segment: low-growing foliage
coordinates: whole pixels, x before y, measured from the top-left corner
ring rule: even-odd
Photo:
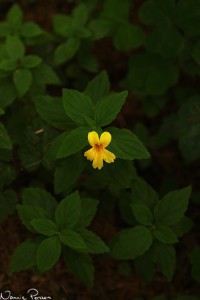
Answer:
[[[148,285],[159,276],[159,281],[175,283],[173,288],[165,293],[155,289],[151,295],[153,300],[198,300],[195,288],[183,287],[186,279],[176,279],[185,264],[184,275],[194,284],[200,282],[200,250],[198,244],[199,171],[197,167],[200,157],[200,101],[198,81],[200,74],[200,0],[150,0],[144,1],[118,0],[63,1],[63,11],[55,4],[55,10],[50,19],[51,27],[39,25],[37,15],[28,21],[26,6],[21,2],[8,6],[7,12],[0,24],[0,222],[7,222],[12,214],[18,217],[18,222],[24,226],[23,239],[12,252],[7,270],[11,273],[29,270],[40,277],[61,262],[65,264],[65,269],[91,288],[94,284],[96,263],[92,254],[96,254],[106,261],[113,261],[120,276],[127,278],[133,276]],[[101,220],[112,220],[111,230],[97,226]],[[42,3],[31,1],[27,6],[40,7],[48,14]]]

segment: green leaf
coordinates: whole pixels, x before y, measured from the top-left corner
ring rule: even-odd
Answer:
[[[12,149],[12,145],[11,141],[9,137],[6,129],[2,123],[0,123],[0,149],[6,149],[10,150]]]
[[[82,249],[86,249],[87,246],[84,240],[79,233],[76,232],[70,229],[65,229],[61,231],[59,236],[62,243],[67,246],[73,249],[82,250]]]
[[[33,55],[27,55],[29,56],[25,56],[22,60],[21,64],[23,68],[34,68],[39,65],[42,61],[42,60],[39,56]]]
[[[147,150],[138,137],[129,130],[125,129],[120,129],[113,127],[109,127],[108,130],[112,136],[112,140],[111,143],[108,148],[111,151],[115,154],[117,158],[128,159],[128,160],[141,159],[149,158],[150,156],[149,152]]]
[[[85,242],[87,249],[86,249],[88,253],[97,253],[95,254],[109,252],[109,248],[107,247],[102,239],[93,232],[86,229],[80,229],[79,232]]]
[[[56,84],[54,85],[60,84],[60,80],[58,76],[54,70],[48,65],[44,63],[41,63],[40,65],[32,70],[32,72],[34,79],[38,84],[43,85],[52,84]]]
[[[191,230],[194,225],[193,221],[189,218],[184,216],[179,222],[171,227],[175,233],[178,237],[181,236],[182,236]]]
[[[4,108],[10,105],[17,97],[17,92],[11,79],[7,80],[8,79],[2,79],[4,80],[0,80],[0,104],[2,108]]]
[[[88,143],[87,137],[88,135],[89,130],[87,128],[79,127],[79,128],[72,130],[68,135],[64,136],[62,143],[59,149],[57,154],[57,158],[62,158],[67,157],[73,154],[78,152],[84,148]]]
[[[173,276],[175,270],[176,264],[176,253],[174,247],[170,245],[166,245],[158,242],[153,244],[153,258],[154,262],[158,263],[159,266],[161,271],[168,280],[171,280]]]
[[[146,95],[161,95],[165,93],[171,86],[175,85],[178,79],[179,74],[178,69],[167,60],[159,56],[148,53],[144,53],[135,55],[130,59],[129,64],[129,70],[126,78],[123,82],[123,86],[130,89],[139,94]]]
[[[149,249],[149,250],[145,252],[145,253],[134,260],[134,266],[136,270],[136,271],[142,278],[145,282],[146,283],[150,283],[148,282],[152,281],[154,273],[155,273],[155,269],[156,269],[154,264],[151,258],[151,250],[152,248]]]
[[[142,204],[150,208],[151,211],[159,200],[157,192],[144,180],[143,179],[138,177],[138,178],[135,179],[132,184],[132,199],[133,203],[140,204]]]
[[[93,119],[94,109],[93,103],[89,97],[75,90],[65,89],[63,89],[63,98],[64,108],[67,115],[74,121],[79,124],[86,125],[87,125],[87,118],[89,118]]]
[[[46,219],[38,218],[40,219],[33,219],[31,222],[31,224],[36,231],[37,232],[43,235],[50,236],[54,235],[58,233],[58,227],[53,221]]]
[[[69,16],[68,16],[61,14],[57,14],[53,16],[53,26],[55,33],[64,37],[69,37],[71,35],[72,31],[72,18]]]
[[[122,230],[115,236],[114,237],[113,242],[111,245],[111,252],[113,257],[117,259],[127,260],[128,259],[134,259],[139,256],[146,252],[152,244],[153,238],[151,233],[150,230],[142,226],[135,226],[137,227]]]
[[[77,228],[81,228],[89,226],[97,211],[97,207],[99,203],[99,201],[95,199],[86,197],[88,198],[81,198],[81,211],[79,219],[76,225]]]
[[[55,218],[56,222],[60,227],[61,228],[72,228],[75,226],[79,219],[81,211],[81,200],[78,192],[75,192],[71,194],[63,199],[58,206],[55,213]]]
[[[103,38],[111,34],[112,28],[111,28],[113,23],[109,20],[107,20],[102,18],[98,18],[94,20],[93,20],[89,23],[89,27],[93,34],[93,40],[98,40]]]
[[[183,37],[176,27],[172,24],[168,23],[170,24],[165,24],[155,29],[148,35],[147,40],[147,49],[153,53],[157,53],[164,57],[171,58],[178,56],[183,49],[184,45],[184,41]]]
[[[68,269],[77,277],[83,282],[89,286],[91,287],[93,285],[94,275],[94,268],[91,257],[88,254],[76,252],[71,250],[72,249],[65,249],[64,254],[64,259]]]
[[[74,124],[68,116],[66,116],[61,98],[41,95],[41,96],[34,97],[34,105],[35,103],[37,113],[39,114],[41,118],[54,127],[60,129],[68,129],[74,127]]]
[[[108,76],[106,71],[103,71],[100,73],[91,80],[86,87],[84,94],[85,94],[92,99],[93,102],[95,103],[100,99],[108,95],[110,88],[110,84]]]
[[[137,222],[143,225],[152,225],[153,221],[153,217],[152,213],[148,207],[142,204],[138,204],[133,202],[131,205],[131,208],[133,212],[135,218]]]
[[[22,200],[24,205],[27,205],[35,207],[35,206],[38,207],[42,208],[49,216],[49,217],[53,217],[54,215],[55,210],[58,204],[54,197],[51,194],[44,190],[39,188],[34,188],[30,187],[24,189],[22,195]]]
[[[164,23],[165,24],[171,22],[172,22],[175,10],[175,1],[173,0],[151,0],[149,1],[145,1],[143,5],[141,7],[139,11],[139,16],[140,18],[145,24],[150,25],[160,25]]]
[[[61,244],[59,239],[56,235],[55,237],[50,237],[44,240],[39,246],[37,250],[37,266],[40,272],[44,272],[52,268],[58,260],[60,256],[61,252]]]
[[[17,60],[23,58],[25,53],[25,48],[21,40],[16,36],[8,36],[6,40],[6,45],[5,43],[6,50],[11,60]]]
[[[108,125],[110,123],[116,118],[122,107],[128,94],[127,90],[123,92],[117,93],[113,93],[104,98],[103,98],[96,104],[95,111],[95,115],[96,125],[101,127],[102,126]]]
[[[155,219],[157,224],[170,225],[177,223],[181,220],[184,215],[186,210],[187,210],[189,200],[191,193],[191,187],[189,186],[182,189],[175,191],[169,193],[162,198],[155,207],[154,213],[155,215]]]
[[[10,9],[7,14],[7,20],[10,25],[14,28],[19,28],[23,21],[23,13],[19,5],[18,4],[14,4]]]
[[[11,258],[11,261],[9,267],[9,271],[12,272],[18,272],[29,269],[35,265],[36,263],[36,252],[38,245],[35,240],[26,240],[26,241],[19,245],[16,249]]]
[[[200,32],[200,2],[197,0],[180,0],[177,6],[177,10],[175,18],[178,25],[187,35],[192,36],[199,36]]]
[[[27,93],[31,86],[32,82],[32,76],[31,72],[27,69],[17,69],[13,74],[13,80],[16,88],[20,97],[24,96]]]
[[[34,22],[30,21],[25,23],[22,26],[20,31],[22,36],[23,36],[27,38],[33,38],[38,36],[44,33],[43,32],[43,31],[39,25]]]
[[[0,63],[0,70],[6,71],[10,72],[8,71],[12,71],[16,69],[17,68],[17,64],[16,60],[6,59],[4,61],[3,59]]]
[[[192,266],[191,274],[193,278],[196,282],[200,283],[200,247],[197,247],[192,250],[192,251],[189,255],[189,259]]]
[[[16,206],[18,213],[19,216],[23,225],[30,231],[36,232],[35,231],[35,230],[31,224],[31,221],[34,219],[38,219],[42,218],[48,219],[48,215],[46,211],[40,207],[28,205],[24,205],[18,204]]]
[[[153,231],[154,237],[161,242],[165,244],[173,244],[178,242],[177,236],[176,235],[174,231],[170,228],[164,225],[156,225],[155,229]]]
[[[68,61],[74,57],[78,50],[80,46],[80,41],[78,38],[74,37],[70,37],[65,43],[59,45],[56,49],[54,55],[54,60],[56,64],[61,64]]]
[[[124,24],[118,28],[117,32],[115,33],[113,41],[115,46],[118,51],[129,51],[136,48],[140,47],[144,42],[145,36],[143,31],[139,26],[131,24],[132,23],[126,23]]]
[[[72,155],[68,157],[63,160],[57,165],[56,170],[54,176],[54,185],[55,193],[60,193],[66,191],[72,187],[78,179],[80,175],[84,168],[83,159],[79,154],[75,155]]]
[[[73,20],[76,27],[80,27],[80,28],[84,26],[87,21],[88,17],[88,10],[86,6],[86,5],[83,4],[83,3],[75,7],[72,13]]]

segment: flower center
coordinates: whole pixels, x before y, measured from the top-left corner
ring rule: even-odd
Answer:
[[[95,151],[100,152],[103,150],[103,145],[101,144],[95,144],[94,147]]]

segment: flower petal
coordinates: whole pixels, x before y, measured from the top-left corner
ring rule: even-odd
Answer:
[[[84,154],[85,158],[86,156],[88,160],[92,161],[94,159],[95,155],[95,151],[92,147],[91,149],[85,152]]]
[[[88,139],[89,143],[92,147],[96,144],[99,144],[100,140],[99,142],[99,137],[97,133],[98,132],[93,131],[91,132],[89,132],[88,135]]]
[[[96,169],[97,168],[100,170],[103,166],[103,153],[95,153],[95,155],[92,166]]]
[[[110,144],[112,137],[110,133],[108,132],[103,132],[100,137],[100,143],[105,147],[106,147]]]
[[[105,149],[103,151],[103,156],[104,160],[108,163],[110,163],[114,162],[114,159],[116,159],[116,156],[111,152]]]

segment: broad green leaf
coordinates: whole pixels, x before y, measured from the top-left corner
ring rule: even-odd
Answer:
[[[53,68],[48,65],[44,63],[41,63],[40,65],[32,70],[32,72],[34,79],[38,84],[42,85],[53,84],[57,85],[60,84],[60,80],[57,74],[53,69]]]
[[[117,158],[128,159],[128,160],[141,159],[149,158],[150,156],[149,152],[147,150],[138,137],[129,130],[125,129],[120,129],[113,127],[109,127],[108,130],[112,136],[112,140],[110,145],[108,146],[108,150],[112,151],[116,156]]]
[[[43,32],[43,31],[39,25],[34,22],[31,21],[24,23],[22,26],[20,31],[21,35],[27,38],[33,38],[38,36],[44,33]]]
[[[174,231],[170,228],[164,225],[156,225],[155,229],[153,231],[154,237],[161,242],[165,244],[173,244],[178,242],[177,236],[176,235]]]
[[[107,247],[102,239],[93,232],[86,229],[80,229],[79,232],[84,241],[85,241],[87,249],[86,249],[88,253],[97,253],[95,254],[109,252],[109,248]]]
[[[41,218],[48,219],[48,215],[46,211],[43,208],[35,206],[17,204],[16,206],[18,213],[19,216],[23,225],[30,231],[36,232],[35,231],[35,230],[31,224],[31,222],[33,219],[37,219]]]
[[[96,125],[101,127],[102,126],[108,125],[110,123],[116,118],[120,111],[125,101],[128,94],[127,90],[123,92],[117,93],[113,93],[103,98],[99,101],[97,103],[95,109],[95,117]]]
[[[131,24],[132,23],[126,23],[124,24],[118,28],[117,32],[115,33],[113,41],[116,49],[119,51],[129,51],[136,48],[140,47],[144,42],[145,36],[143,31],[139,26]]]
[[[16,249],[11,258],[11,261],[9,267],[9,271],[12,272],[18,272],[29,269],[35,265],[36,263],[36,252],[38,245],[35,240],[26,240],[26,241],[19,245]]]
[[[23,13],[19,5],[18,4],[14,4],[9,10],[7,14],[7,20],[10,25],[14,28],[19,28],[23,21]]]
[[[54,60],[56,64],[61,64],[68,61],[74,57],[78,50],[80,46],[80,41],[78,38],[74,37],[70,37],[65,43],[59,45],[56,49],[54,55]]]
[[[91,98],[94,103],[95,103],[100,99],[108,95],[110,88],[110,84],[108,76],[106,71],[103,71],[100,73],[89,82],[85,89],[84,94],[85,94]]]
[[[192,251],[189,255],[189,259],[192,267],[191,274],[193,278],[196,282],[200,283],[200,247],[197,247],[192,250]]]
[[[94,110],[94,106],[90,98],[84,94],[79,92],[75,90],[65,89],[63,89],[63,101],[66,114],[74,121],[79,124],[86,125],[87,125],[87,118],[93,119]]]
[[[21,40],[16,36],[8,36],[6,40],[6,44],[5,45],[7,53],[10,58],[10,59],[15,60],[22,59],[24,56],[25,52],[25,48]]]
[[[13,83],[11,78],[10,77],[8,81],[8,79],[4,79],[0,80],[0,104],[2,108],[4,108],[10,105],[17,97],[17,91]]]
[[[152,244],[153,238],[151,233],[150,230],[145,227],[141,226],[135,226],[137,227],[122,230],[118,233],[117,234],[114,238],[111,245],[111,253],[114,258],[119,259],[125,260],[130,259],[134,259],[139,256],[146,252]]]
[[[83,157],[81,157],[78,153],[77,155],[73,155],[69,156],[58,163],[54,176],[54,185],[55,193],[59,193],[67,191],[73,186],[78,179],[82,172],[84,167],[83,161]]]
[[[27,69],[17,69],[13,74],[13,80],[16,88],[20,97],[24,96],[27,93],[31,86],[32,82],[32,76],[31,72]]]
[[[175,18],[176,22],[178,25],[187,35],[192,36],[199,36],[200,32],[200,4],[199,0],[179,0],[177,7]]]
[[[87,246],[84,240],[80,234],[70,229],[65,229],[61,231],[59,235],[61,242],[65,245],[73,249],[82,250],[87,248]]]
[[[94,275],[94,268],[91,257],[87,254],[85,253],[81,253],[73,251],[70,249],[64,249],[64,259],[68,269],[77,277],[83,282],[87,285],[91,287],[93,285]]]
[[[153,276],[156,270],[155,264],[153,262],[151,258],[151,250],[152,248],[149,249],[149,250],[145,252],[145,253],[134,260],[134,266],[136,271],[142,278],[145,282],[145,283],[149,283],[153,278]]]
[[[98,40],[103,38],[111,34],[112,30],[112,25],[113,25],[112,21],[102,18],[98,18],[91,21],[88,26],[93,34],[93,40]]]
[[[176,264],[176,252],[173,246],[169,245],[166,245],[158,242],[153,244],[153,253],[152,257],[155,263],[156,262],[159,266],[161,271],[166,278],[170,281],[172,278],[175,270]]]
[[[143,225],[152,225],[153,221],[153,216],[151,211],[148,207],[143,204],[136,203],[132,202],[130,206],[131,206],[132,211],[137,222]]]
[[[151,0],[149,1],[145,1],[143,5],[141,7],[139,11],[139,16],[140,18],[145,24],[150,25],[160,25],[164,23],[165,24],[171,22],[172,22],[175,10],[175,1],[173,0]]]
[[[88,141],[87,139],[89,130],[87,128],[79,127],[79,128],[72,130],[69,134],[65,136],[59,149],[57,154],[57,158],[64,158],[76,153],[83,149],[88,143]]]
[[[31,224],[36,231],[37,232],[43,235],[50,236],[54,235],[58,233],[58,227],[53,221],[46,219],[38,218],[40,219],[33,219],[31,222]]]
[[[81,200],[78,192],[75,192],[71,194],[63,199],[59,204],[56,210],[55,215],[55,219],[60,228],[64,229],[65,228],[72,228],[75,226],[79,219],[81,211]]]
[[[154,53],[157,53],[164,57],[171,58],[177,57],[183,49],[184,45],[184,41],[183,37],[176,27],[172,24],[168,23],[170,24],[165,24],[156,28],[150,33],[148,35],[146,44],[148,50]]]
[[[146,95],[161,95],[165,93],[169,88],[176,84],[179,74],[177,68],[167,60],[159,56],[148,53],[143,53],[141,54],[137,54],[132,57],[129,62],[129,70],[126,78],[123,82],[123,86],[130,89],[139,94]]]
[[[85,4],[83,3],[75,7],[72,13],[72,17],[75,25],[77,27],[83,27],[87,21],[88,17],[88,10]]]
[[[29,69],[34,68],[39,65],[42,61],[42,60],[39,56],[33,55],[28,55],[26,56],[25,56],[22,60],[21,64],[23,68],[27,68]]]
[[[161,199],[155,207],[154,213],[155,215],[155,220],[157,224],[170,225],[172,225],[179,222],[183,217],[187,209],[189,200],[191,193],[191,187],[189,186],[182,189],[176,191],[170,192]]]
[[[7,131],[3,124],[1,122],[0,125],[0,149],[6,149],[11,150],[12,148],[12,144],[9,136],[8,135]]]
[[[178,237],[182,236],[191,230],[194,225],[193,221],[188,217],[184,216],[178,223],[172,226],[171,227],[175,233]]]
[[[142,204],[150,208],[151,211],[159,200],[157,192],[144,180],[143,179],[138,177],[138,178],[135,179],[132,184],[132,203],[141,204]]]
[[[34,188],[30,187],[24,189],[22,195],[22,200],[24,205],[34,206],[42,208],[50,217],[53,217],[54,215],[55,210],[58,204],[54,197],[51,194],[44,190],[39,188]]]
[[[0,106],[0,115],[3,115],[5,112]]]
[[[84,198],[81,198],[81,211],[79,219],[76,225],[77,228],[81,228],[89,226],[96,213],[98,204],[99,204],[99,201],[95,199],[86,197],[82,197]]]
[[[75,126],[74,125],[73,121],[66,115],[61,98],[48,96],[41,95],[34,98],[34,105],[35,103],[37,113],[39,114],[41,118],[54,127],[60,129],[69,129]]]
[[[53,26],[55,33],[56,33],[64,37],[69,37],[71,33],[72,29],[72,18],[69,16],[68,16],[61,14],[57,14],[53,16]]]
[[[8,59],[4,59],[6,60],[2,60],[0,63],[0,70],[6,71],[10,72],[8,71],[14,71],[17,67],[17,62],[16,60]]]
[[[40,272],[44,272],[52,268],[58,260],[60,256],[61,252],[61,244],[59,239],[56,235],[55,237],[50,237],[41,242],[37,250],[37,266]]]

